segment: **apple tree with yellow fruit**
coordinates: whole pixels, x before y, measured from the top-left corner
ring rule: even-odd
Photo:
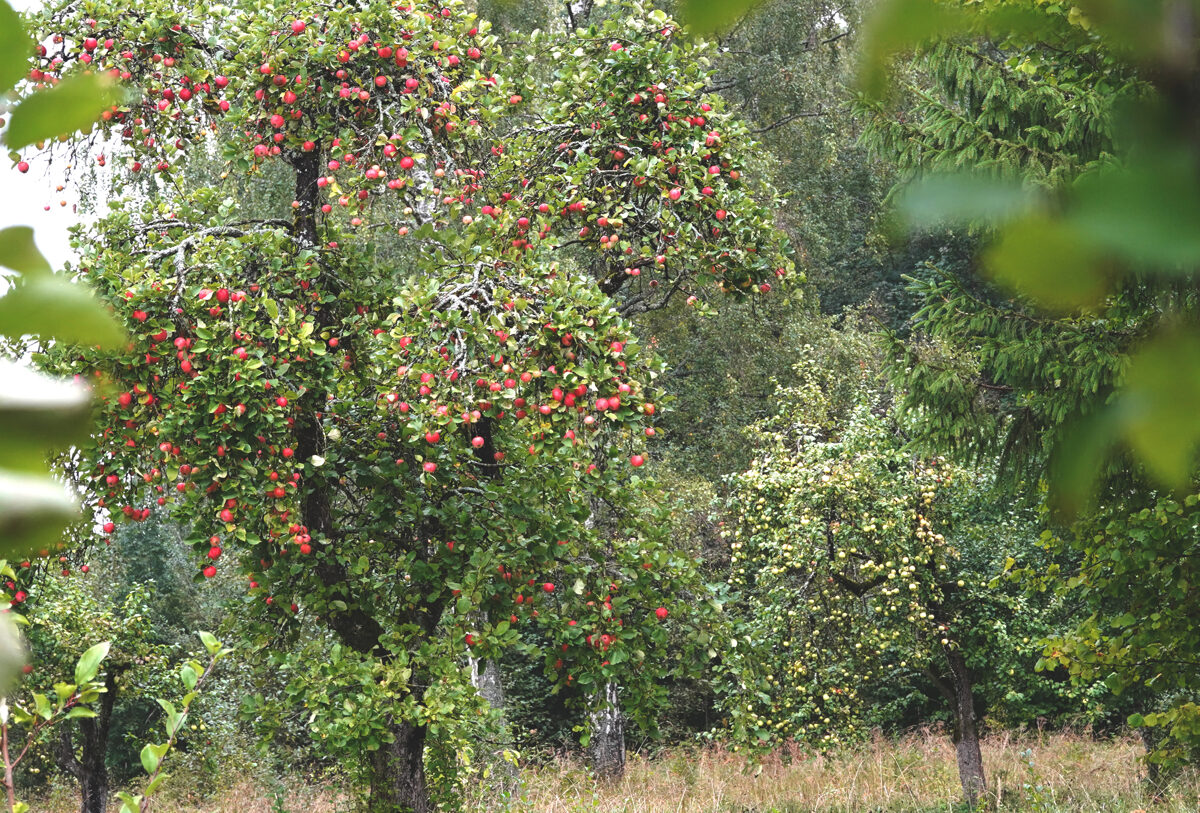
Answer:
[[[761,747],[794,739],[823,745],[865,733],[872,705],[904,688],[927,695],[950,716],[964,796],[972,806],[987,789],[978,739],[984,713],[1016,719],[1068,689],[1045,674],[1034,674],[1041,638],[1065,612],[1053,596],[1031,596],[1001,578],[1011,555],[1038,558],[1037,514],[1001,502],[990,493],[988,471],[910,453],[871,355],[808,347],[796,371],[802,383],[778,392],[779,412],[750,430],[757,456],[749,469],[733,478],[725,535],[732,550],[730,585],[740,598],[731,604],[732,641],[720,667],[724,706],[737,739]]]

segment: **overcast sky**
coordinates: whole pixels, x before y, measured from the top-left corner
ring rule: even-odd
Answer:
[[[55,191],[56,186],[63,183],[61,177],[48,176],[43,163],[31,148],[25,152],[31,166],[30,171],[22,176],[11,164],[4,152],[0,152],[0,228],[16,225],[34,226],[38,246],[56,268],[71,256],[68,244],[67,228],[77,220],[72,208],[78,197],[70,186],[60,193]],[[15,9],[24,10],[40,5],[41,0],[8,0]],[[65,199],[66,206],[59,205]]]

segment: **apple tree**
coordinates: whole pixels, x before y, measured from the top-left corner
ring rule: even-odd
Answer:
[[[748,470],[734,478],[730,505],[731,587],[741,595],[732,607],[734,639],[722,665],[726,708],[737,738],[761,746],[794,738],[823,743],[860,732],[874,692],[906,685],[928,694],[950,711],[964,797],[973,806],[986,788],[979,743],[979,723],[984,712],[1016,703],[1051,702],[1058,690],[1047,675],[1032,675],[1041,639],[1062,612],[1053,599],[1034,597],[1000,579],[1013,554],[1021,558],[1038,548],[1037,514],[989,498],[988,471],[967,469],[944,459],[913,456],[889,407],[890,399],[870,361],[845,350],[833,353],[808,349],[797,371],[801,383],[779,393],[780,411],[751,430],[757,457]]]
[[[697,51],[670,20],[635,4],[621,7],[627,33],[615,44],[609,31],[569,34],[577,72],[627,81],[629,99],[651,80],[649,58],[682,61],[657,80],[688,115],[685,127],[664,101],[604,130],[604,140],[624,140],[626,169],[577,161],[536,187],[545,140],[523,138],[546,117],[581,152],[572,116],[586,127],[615,86],[595,87],[601,98],[565,104],[555,83],[521,88],[489,28],[459,3],[370,3],[348,8],[298,2],[215,6],[98,4],[49,10],[41,20],[46,44],[29,79],[46,88],[73,72],[104,71],[120,76],[132,91],[104,117],[120,143],[118,189],[151,172],[150,195],[116,205],[79,240],[80,268],[128,326],[131,342],[123,352],[45,350],[46,367],[89,377],[106,393],[98,410],[99,430],[63,464],[88,489],[105,533],[163,510],[190,523],[199,580],[232,566],[246,573],[248,605],[285,628],[301,615],[326,623],[359,666],[335,688],[376,699],[336,726],[366,772],[373,810],[429,810],[423,751],[429,734],[462,714],[463,656],[488,657],[518,643],[524,624],[543,630],[541,656],[555,685],[599,689],[621,683],[634,717],[645,719],[660,695],[655,678],[680,663],[667,657],[664,618],[687,614],[693,563],[668,548],[652,483],[641,474],[662,398],[658,363],[619,311],[636,312],[641,291],[612,283],[614,264],[598,275],[582,250],[614,253],[669,293],[715,280],[731,291],[770,290],[766,279],[788,274],[785,242],[767,228],[766,210],[740,189],[745,132],[702,93]],[[226,188],[189,184],[188,154],[217,146],[232,177],[291,174],[295,200],[282,212],[247,211]],[[606,239],[569,251],[561,235],[593,218]],[[708,634],[697,620],[689,638],[704,655]],[[654,130],[682,157],[658,158]]]

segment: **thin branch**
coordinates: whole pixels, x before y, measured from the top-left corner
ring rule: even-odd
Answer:
[[[798,119],[824,116],[832,111],[824,110],[819,110],[815,111],[806,111],[793,114],[785,117],[769,125],[759,128],[749,130],[753,134],[758,134],[771,131]]]

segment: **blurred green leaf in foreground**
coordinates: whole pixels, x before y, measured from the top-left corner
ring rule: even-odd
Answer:
[[[1086,503],[1105,458],[1123,448],[1159,483],[1181,489],[1193,475],[1200,436],[1200,321],[1178,288],[1194,284],[1200,261],[1200,49],[1193,33],[1200,18],[1200,3],[1157,0],[1081,0],[1068,10],[1039,8],[1016,0],[994,0],[970,5],[932,0],[884,0],[865,31],[860,79],[867,104],[886,109],[890,65],[901,53],[955,47],[1050,85],[1062,78],[1038,55],[1048,47],[1084,55],[1105,67],[1094,81],[1110,84],[1096,90],[1114,96],[1117,77],[1132,77],[1104,123],[1114,133],[1112,150],[1089,160],[1081,174],[1065,183],[1040,183],[1029,173],[1015,179],[996,162],[964,161],[919,171],[897,200],[912,227],[948,226],[978,231],[986,242],[980,265],[995,281],[1043,312],[1078,318],[1101,318],[1134,287],[1139,301],[1157,300],[1147,332],[1131,352],[1114,392],[1099,392],[1067,426],[1053,455],[1050,483],[1057,505],[1071,515]]]
[[[51,449],[61,449],[85,434],[90,416],[90,395],[83,385],[47,379],[15,361],[0,359],[0,556],[7,557],[47,548],[58,539],[65,525],[80,518],[77,501],[50,473],[46,460]],[[0,230],[0,337],[18,343],[26,336],[42,341],[118,346],[125,340],[118,324],[88,290],[63,275],[56,274],[36,246],[32,229],[20,225]],[[107,78],[90,75],[29,93],[10,110],[4,144],[13,151],[86,127],[115,100],[115,89]],[[5,0],[0,0],[0,93],[9,93],[29,70],[33,44],[18,15]]]

